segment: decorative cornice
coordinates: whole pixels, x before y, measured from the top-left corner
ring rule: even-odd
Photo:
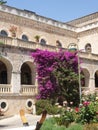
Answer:
[[[74,31],[76,28],[72,26],[70,26],[62,22],[54,20],[53,19],[44,17],[39,15],[34,12],[27,10],[22,10],[12,7],[5,5],[0,5],[0,10],[3,12],[9,13],[15,15],[25,18],[30,19],[28,20],[32,20],[46,24],[56,27],[57,27],[69,30]]]
[[[90,14],[80,18],[67,22],[65,23],[71,25],[76,26],[82,23],[87,23],[85,22],[93,20],[97,18],[98,18],[98,12],[97,12]]]
[[[89,29],[85,31],[80,32],[79,34],[78,32],[78,37],[82,37],[88,35],[94,34],[98,34],[98,26],[97,28]]]
[[[38,30],[44,31],[49,33],[56,34],[58,35],[71,37],[75,38],[77,37],[77,33],[79,33],[79,34],[83,32],[83,33],[86,32],[91,29],[96,28],[98,27],[98,12],[91,14],[75,20],[65,23],[61,22],[48,18],[38,15],[34,12],[27,10],[23,10],[8,6],[4,5],[0,5],[0,20],[3,21],[9,22],[15,24],[19,24],[17,25],[24,26],[30,28],[34,28]],[[80,26],[77,27],[77,24]],[[83,25],[79,25],[80,24],[84,24]]]
[[[50,25],[40,22],[38,22],[34,20],[29,19],[19,16],[3,12],[0,12],[0,21],[7,22],[18,25],[18,26],[22,26],[34,29],[34,28],[38,30],[44,31],[50,33],[59,35],[63,36],[76,37],[76,33],[72,31],[64,29],[65,28],[62,28]]]

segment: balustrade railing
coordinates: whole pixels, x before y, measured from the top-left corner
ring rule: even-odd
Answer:
[[[37,87],[34,85],[21,85],[21,88],[20,93],[24,95],[24,94],[27,95],[25,94],[33,95],[37,94]],[[12,93],[11,90],[11,85],[9,84],[0,84],[0,93],[4,94],[2,93],[6,94],[4,93],[10,93],[8,94]]]
[[[25,41],[21,39],[8,37],[0,36],[0,45],[7,45],[19,47],[29,49],[35,49],[39,48],[43,50],[46,49],[52,51],[56,51],[57,48],[55,46],[49,45],[45,44],[47,45],[42,45],[39,43],[38,43],[31,41]]]
[[[28,94],[26,95],[30,94],[28,95],[33,95],[37,94],[37,87],[34,85],[21,85],[21,94],[26,94],[24,95]]]
[[[9,37],[0,36],[0,47],[2,44],[2,46],[6,45],[7,47],[7,45],[12,46],[14,46],[22,48],[30,49],[34,49],[34,50],[38,48],[39,49],[46,50],[46,49],[50,51],[57,51],[59,48],[55,46],[51,45],[47,45],[46,43],[46,45],[42,45],[39,43],[38,43],[31,41],[24,41],[21,39]],[[88,59],[98,60],[98,54],[94,54],[90,53],[91,54],[84,52],[80,52],[80,58],[84,58],[84,56],[87,60]],[[61,48],[64,49],[66,50],[66,48]]]
[[[0,93],[11,93],[11,85],[9,84],[0,84]]]

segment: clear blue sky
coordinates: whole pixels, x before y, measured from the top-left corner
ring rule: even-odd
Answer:
[[[54,19],[55,20],[57,20],[63,22],[71,21],[71,20],[91,14],[95,12],[98,12],[98,0],[5,0],[7,1],[7,5],[15,7],[21,9],[25,9],[35,12],[39,15]]]

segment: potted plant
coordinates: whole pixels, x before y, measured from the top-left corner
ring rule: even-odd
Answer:
[[[10,30],[12,37],[16,37],[17,27],[13,25],[14,26],[10,26],[9,32]]]
[[[36,42],[39,42],[40,37],[41,36],[37,35],[33,38],[35,38]]]

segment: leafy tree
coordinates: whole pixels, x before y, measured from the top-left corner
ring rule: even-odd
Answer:
[[[6,2],[8,1],[0,0],[0,1],[0,5],[8,3]]]
[[[54,69],[53,73],[56,78],[57,83],[59,87],[57,88],[59,88],[58,95],[59,97],[59,95],[65,98],[65,101],[66,99],[69,104],[71,103],[69,102],[73,102],[75,106],[76,105],[79,103],[79,88],[78,81],[79,77],[78,72],[78,60],[76,54],[77,53],[65,52],[64,52],[60,54],[59,60],[57,65]]]
[[[74,53],[67,51],[60,50],[59,52],[50,52],[46,50],[45,51],[41,50],[36,50],[36,52],[32,53],[32,56],[37,64],[38,77],[39,93],[38,98],[41,99],[55,99],[61,96],[69,102],[74,102],[74,105],[77,105],[79,102],[79,94],[78,73],[78,58],[76,53]]]

